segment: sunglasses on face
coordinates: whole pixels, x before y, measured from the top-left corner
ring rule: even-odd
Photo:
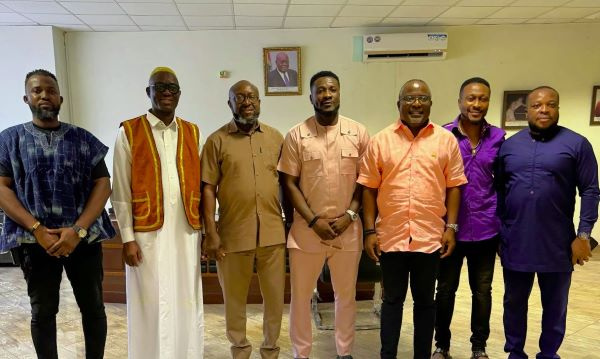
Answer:
[[[170,83],[156,83],[150,86],[150,87],[154,89],[156,92],[161,93],[168,91],[173,95],[179,94],[180,90],[180,89],[179,85]]]

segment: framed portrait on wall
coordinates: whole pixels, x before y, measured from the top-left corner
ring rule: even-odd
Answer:
[[[590,125],[595,126],[600,126],[600,86],[594,86],[593,89],[591,110]]]
[[[527,96],[531,90],[518,90],[516,91],[504,91],[504,95],[502,111],[502,117],[501,126],[503,129],[514,130],[525,128],[528,124],[527,119],[527,109],[526,104]]]
[[[265,96],[290,95],[302,95],[301,60],[301,47],[272,47],[270,48],[263,48],[263,62],[264,72]]]

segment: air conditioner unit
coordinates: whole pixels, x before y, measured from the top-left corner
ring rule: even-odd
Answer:
[[[424,61],[441,60],[446,57],[448,38],[448,33],[431,32],[433,33],[399,33],[385,34],[363,35],[363,62],[381,62],[404,61]]]

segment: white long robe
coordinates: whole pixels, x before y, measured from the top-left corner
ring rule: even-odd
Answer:
[[[187,221],[182,201],[176,164],[177,134],[177,125],[174,120],[168,127],[152,114],[147,113],[161,163],[164,209],[164,223],[161,229],[153,232],[133,232],[131,196],[131,150],[123,128],[119,129],[114,151],[112,204],[118,221],[122,239],[124,243],[135,240],[142,250],[142,264],[137,267],[126,266],[126,280],[128,327],[128,350],[130,359],[170,359],[203,358],[203,332],[204,328],[202,298],[202,286],[200,268],[200,241],[199,232],[192,229]]]

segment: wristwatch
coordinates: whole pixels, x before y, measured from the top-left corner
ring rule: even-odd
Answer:
[[[33,234],[38,228],[41,224],[38,220],[30,229],[30,233]]]
[[[449,228],[453,229],[455,233],[458,232],[458,224],[447,224],[446,223],[445,228]]]
[[[80,239],[82,239],[86,237],[88,233],[87,230],[76,224],[72,226],[72,228],[76,233]]]
[[[590,239],[590,234],[586,232],[578,232],[577,237],[587,241],[591,240]]]
[[[346,213],[351,217],[349,218],[353,221],[355,221],[359,218],[358,214],[353,211],[349,209],[348,209],[344,212]]]

